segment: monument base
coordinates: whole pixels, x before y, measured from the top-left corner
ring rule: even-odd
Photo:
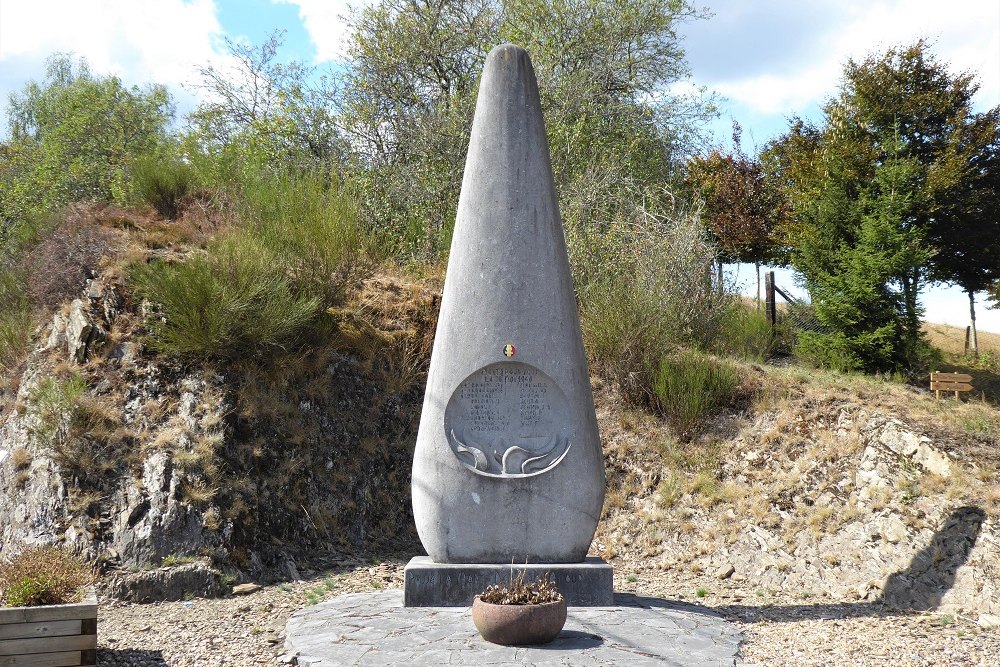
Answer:
[[[404,607],[448,607],[471,606],[474,596],[482,592],[490,584],[510,583],[512,568],[515,575],[524,570],[526,582],[534,581],[547,573],[570,607],[614,606],[613,568],[602,559],[591,556],[581,563],[494,564],[435,563],[427,555],[411,558],[404,571]]]

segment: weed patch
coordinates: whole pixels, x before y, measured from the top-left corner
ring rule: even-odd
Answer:
[[[265,355],[279,349],[293,348],[300,344],[318,313],[319,298],[296,294],[280,263],[268,249],[251,235],[236,234],[219,243],[208,255],[197,254],[183,263],[156,262],[135,267],[130,276],[137,292],[158,306],[161,313],[147,320],[149,347],[169,355],[184,358],[230,358]]]
[[[94,581],[94,573],[92,569],[66,551],[52,547],[35,547],[23,551],[0,565],[0,604],[11,607],[62,604],[80,601],[83,588]]]
[[[719,407],[730,404],[736,399],[739,389],[739,375],[735,367],[727,362],[716,360],[699,353],[689,352],[673,356],[665,356],[661,358],[652,383],[656,408],[671,424],[682,437],[689,437],[698,426]]]
[[[163,217],[170,220],[176,219],[181,209],[181,203],[194,186],[194,173],[190,166],[177,159],[166,159],[146,158],[136,162],[133,167],[133,184],[140,198],[155,209]]]

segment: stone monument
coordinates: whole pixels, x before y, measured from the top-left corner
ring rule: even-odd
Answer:
[[[414,458],[412,482],[413,510],[418,533],[429,556],[414,558],[406,568],[405,600],[407,606],[470,606],[474,594],[511,576],[511,563],[530,576],[550,572],[570,605],[611,605],[613,600],[611,567],[599,559],[586,558],[601,512],[604,496],[604,466],[572,280],[558,207],[535,75],[528,53],[507,43],[493,49],[488,55],[480,86]]]

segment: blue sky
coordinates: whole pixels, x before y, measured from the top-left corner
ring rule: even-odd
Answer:
[[[700,4],[714,14],[710,19],[692,22],[681,28],[693,78],[676,87],[706,86],[722,96],[721,116],[710,128],[721,143],[727,142],[734,118],[744,129],[744,147],[750,151],[781,133],[792,115],[816,119],[823,100],[836,93],[836,83],[846,58],[863,59],[866,54],[923,37],[933,40],[936,55],[956,70],[976,72],[982,85],[975,104],[980,111],[1000,104],[1000,2],[994,0],[711,0]],[[160,82],[170,86],[182,114],[197,104],[197,66],[211,62],[225,68],[223,39],[245,39],[258,44],[275,29],[286,30],[284,56],[319,64],[334,63],[343,58],[348,2],[333,0],[0,0],[0,114],[4,113],[8,94],[21,88],[27,80],[44,77],[44,59],[53,52],[72,52],[86,57],[96,72],[117,74],[128,83]],[[930,288],[923,296],[928,320],[964,326],[969,318],[967,297],[954,288]],[[980,328],[1000,332],[1000,312],[978,309]],[[753,291],[753,268],[740,267],[736,279]],[[795,278],[786,272],[778,277],[779,284],[792,286]],[[354,0],[353,6],[363,6],[366,0]]]

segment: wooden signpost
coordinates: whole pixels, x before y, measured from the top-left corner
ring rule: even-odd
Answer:
[[[957,400],[960,396],[959,392],[967,392],[972,390],[972,376],[968,374],[960,373],[939,372],[935,371],[930,374],[930,389],[935,391],[936,398],[941,399],[941,391],[954,391]]]

